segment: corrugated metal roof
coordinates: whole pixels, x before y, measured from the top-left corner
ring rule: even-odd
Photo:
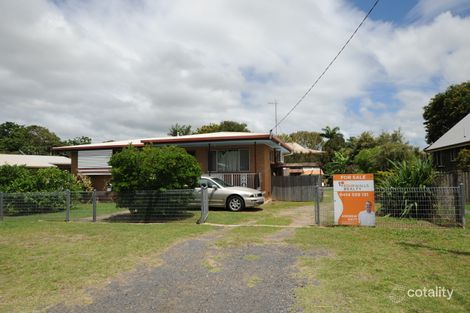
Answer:
[[[124,147],[130,144],[134,146],[142,146],[146,143],[161,144],[177,144],[218,141],[217,142],[223,141],[258,140],[269,140],[274,144],[280,144],[286,152],[290,151],[290,148],[278,138],[268,133],[258,133],[236,132],[216,132],[212,133],[191,135],[179,136],[170,136],[150,138],[140,139],[132,139],[126,140],[92,144],[71,146],[56,147],[52,150],[64,151],[69,150],[81,150],[104,149],[109,149],[121,147]]]
[[[91,149],[107,149],[105,148],[111,149],[117,147],[123,147],[127,146],[131,144],[135,146],[143,146],[143,145],[142,141],[147,139],[149,138],[144,138],[142,139],[132,139],[117,141],[113,141],[101,143],[90,144],[78,145],[68,146],[54,147],[53,150],[72,150]]]
[[[449,147],[461,145],[466,143],[470,143],[470,113],[466,116],[450,129],[436,141],[428,147],[424,149],[426,151],[441,150]]]
[[[20,166],[23,165],[30,168],[40,168],[55,167],[59,165],[71,166],[71,161],[69,158],[61,156],[52,156],[30,155],[4,154],[0,154],[0,165],[16,165]]]
[[[306,148],[299,144],[295,142],[291,142],[287,143],[284,143],[291,148],[292,153],[311,154],[309,153],[316,154],[320,154],[324,153],[323,151]]]

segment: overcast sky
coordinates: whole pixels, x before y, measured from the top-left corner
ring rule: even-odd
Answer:
[[[191,124],[194,129],[204,124],[229,120],[247,123],[250,131],[267,132],[274,126],[274,107],[270,102],[277,100],[279,119],[285,114],[314,81],[362,19],[374,1],[318,0],[275,1],[269,0],[248,1],[244,0],[150,0],[66,1],[17,0],[0,2],[0,122],[13,121],[22,124],[38,124],[48,128],[64,139],[83,135],[93,138],[94,142],[165,135],[172,123]],[[348,47],[324,77],[292,115],[281,124],[279,130],[288,133],[300,130],[320,131],[325,126],[339,126],[347,137],[369,130],[375,132],[400,128],[411,143],[425,147],[422,108],[435,93],[443,91],[451,84],[470,80],[470,0],[437,1],[433,0],[409,1],[382,0]]]

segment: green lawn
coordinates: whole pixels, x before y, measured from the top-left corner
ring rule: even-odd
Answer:
[[[407,229],[353,228],[319,228],[299,229],[296,234],[289,242],[309,251],[317,251],[320,255],[300,258],[298,265],[301,276],[309,279],[305,287],[297,289],[297,306],[307,312],[468,312],[470,305],[470,232],[466,229],[425,229],[419,228]],[[455,290],[451,301],[443,298],[411,298],[405,296],[408,289],[433,288],[437,286]],[[390,300],[394,297],[403,300],[398,304]]]
[[[41,221],[64,221],[66,216],[66,210],[60,210],[62,211],[52,213],[42,214],[37,214],[21,216],[5,216],[3,219],[13,221],[18,220]],[[70,211],[70,219],[74,220],[92,217],[92,205],[89,203],[74,203]],[[117,208],[115,203],[97,203],[97,216],[101,216],[119,212],[124,210],[121,208]]]
[[[38,221],[32,218],[10,218],[0,223],[0,312],[23,312],[45,307],[67,298],[86,302],[86,296],[83,292],[84,288],[101,284],[121,272],[129,270],[140,263],[158,264],[158,253],[178,240],[212,230],[210,226],[191,224],[158,224],[100,223],[71,223],[44,221]]]
[[[211,208],[209,211],[209,215],[207,221],[208,223],[223,224],[237,224],[249,222],[253,222],[259,224],[282,225],[289,225],[289,219],[284,217],[280,218],[274,216],[277,214],[283,209],[288,208],[292,208],[309,205],[313,206],[312,202],[295,202],[273,201],[263,205],[258,208],[250,209],[246,209],[243,211],[237,212],[233,212],[223,209],[217,209]]]
[[[300,277],[307,279],[305,286],[296,290],[298,307],[307,312],[376,312],[382,311],[401,312],[424,312],[429,311],[466,312],[470,305],[470,286],[467,281],[470,276],[470,233],[468,229],[450,228],[411,228],[407,229],[339,227],[310,227],[295,230],[295,237],[287,239],[287,242],[307,251],[307,256],[300,258],[297,265]],[[79,302],[87,301],[86,288],[92,286],[101,286],[107,281],[122,272],[130,270],[138,264],[158,265],[160,252],[179,240],[210,231],[213,227],[191,223],[173,223],[163,224],[64,222],[50,221],[43,215],[25,217],[7,217],[0,225],[0,312],[30,311],[60,302],[64,297],[75,299]],[[274,202],[263,205],[261,210],[248,210],[241,212],[230,212],[222,210],[210,210],[209,222],[225,224],[285,225],[290,222],[289,217],[278,216],[285,208],[309,205],[305,203]],[[266,237],[281,229],[273,227],[250,227],[245,226],[231,229],[215,243],[219,246],[228,247],[255,243],[263,244]],[[388,298],[395,288],[432,288],[436,286],[454,289],[454,296],[450,301],[439,299],[406,299],[397,305]],[[89,206],[76,207],[70,216],[91,217]],[[100,204],[98,214],[108,214],[121,210],[110,204]]]

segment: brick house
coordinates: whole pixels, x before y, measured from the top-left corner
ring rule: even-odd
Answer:
[[[291,151],[289,147],[278,138],[269,133],[221,132],[214,133],[169,137],[134,139],[102,143],[70,146],[54,147],[53,151],[70,154],[72,173],[79,175],[86,175],[90,177],[93,185],[97,190],[105,190],[111,179],[111,167],[107,164],[112,155],[129,145],[140,147],[147,145],[160,146],[175,145],[183,148],[198,160],[203,172],[207,175],[219,177],[232,184],[257,188],[266,192],[266,197],[271,197],[271,180],[272,172],[276,165],[282,162],[283,156]]]

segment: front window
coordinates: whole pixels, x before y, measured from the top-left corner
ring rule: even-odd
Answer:
[[[239,150],[225,150],[211,151],[210,154],[209,170],[216,172],[238,172],[249,171],[249,151],[246,149]]]

